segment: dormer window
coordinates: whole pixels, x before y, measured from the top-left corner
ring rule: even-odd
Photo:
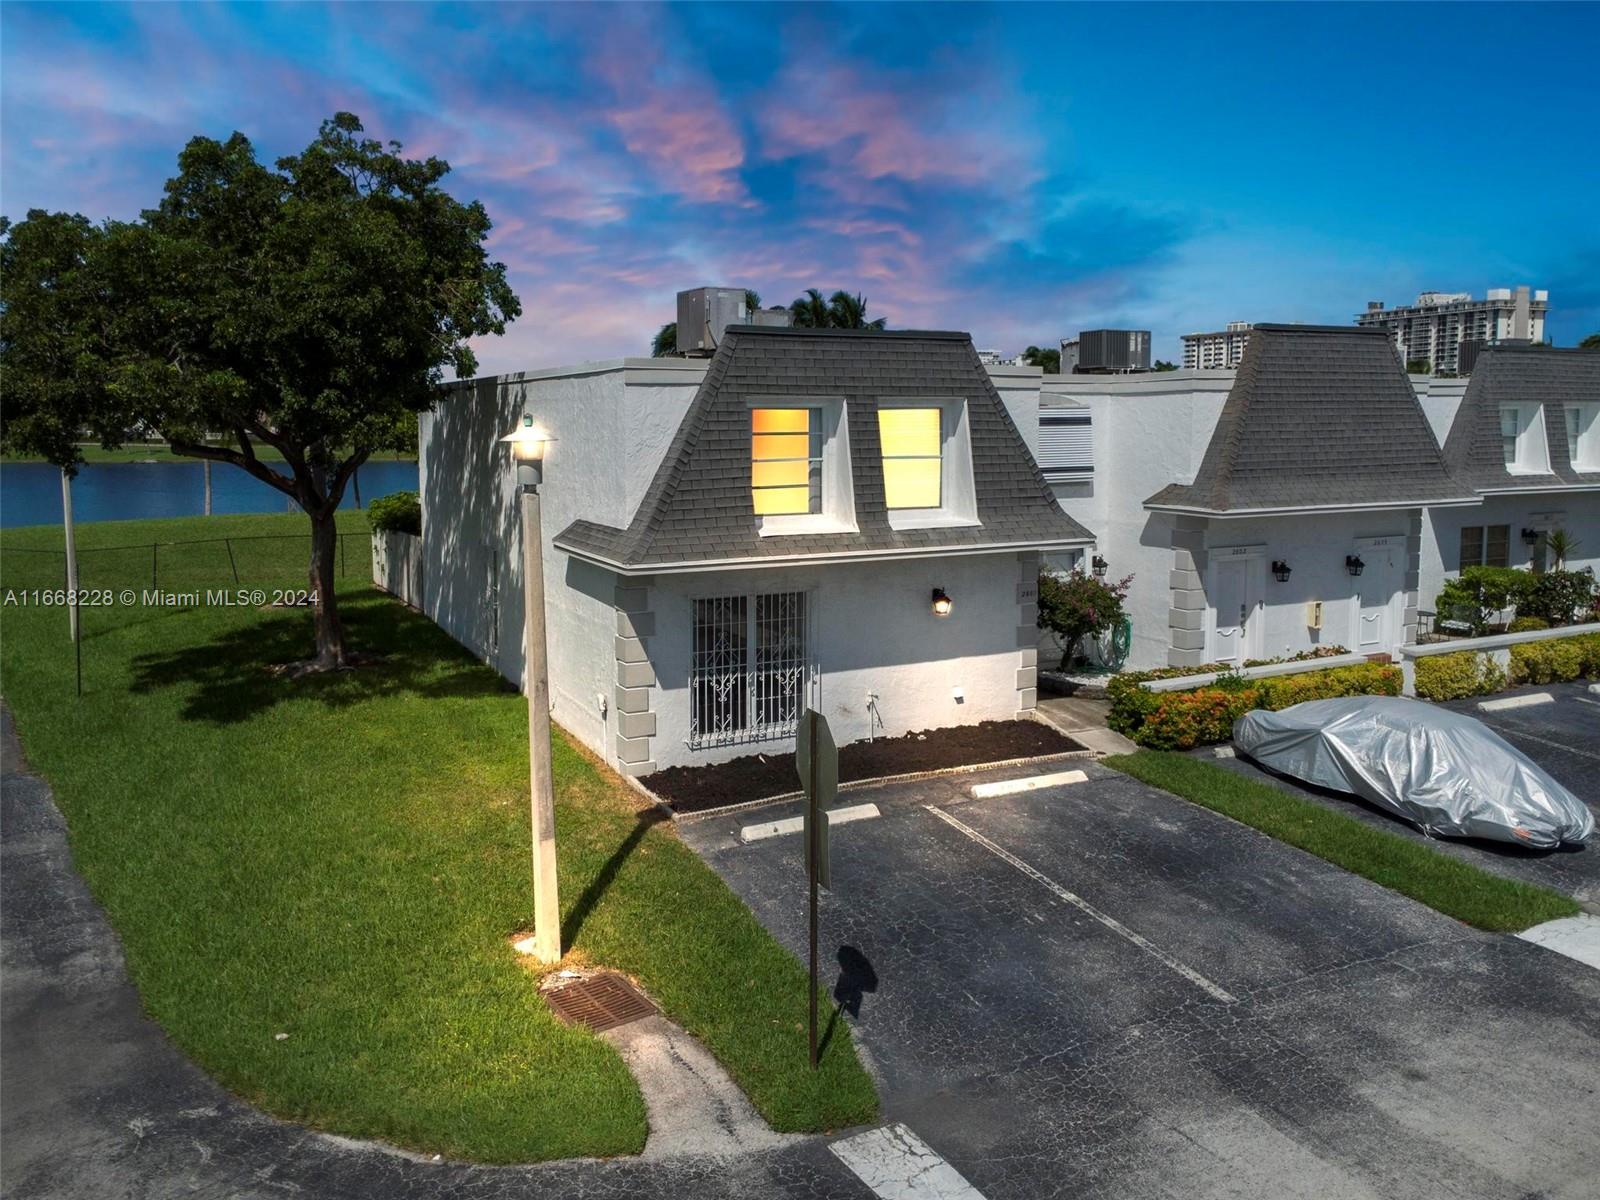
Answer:
[[[759,535],[772,536],[855,531],[854,491],[844,399],[836,396],[813,397],[754,397],[750,399],[751,501]]]
[[[878,428],[881,448],[885,506],[890,526],[897,530],[979,525],[974,486],[968,408],[965,399],[896,397],[878,400]]]
[[[752,410],[752,496],[756,515],[815,514],[822,512],[823,444],[821,410],[813,407],[797,408],[757,408]]]
[[[1567,403],[1565,407],[1569,458],[1573,468],[1582,471],[1600,471],[1600,404],[1579,404]]]
[[[943,451],[942,408],[884,408],[879,410],[879,429],[882,448],[886,507],[891,510],[940,508],[943,495]]]
[[[1507,471],[1514,474],[1542,474],[1550,472],[1545,442],[1542,404],[1504,405],[1500,407],[1500,428],[1503,460]]]

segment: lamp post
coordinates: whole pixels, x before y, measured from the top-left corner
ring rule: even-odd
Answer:
[[[517,466],[523,560],[525,647],[525,689],[528,702],[533,880],[535,905],[534,934],[516,943],[516,949],[549,964],[561,959],[560,915],[557,889],[547,649],[539,485],[542,481],[544,453],[551,438],[533,426],[532,416],[524,416],[520,427],[499,440],[509,444]]]

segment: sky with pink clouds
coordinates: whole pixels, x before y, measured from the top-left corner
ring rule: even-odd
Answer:
[[[372,134],[450,161],[452,191],[485,202],[495,222],[492,255],[508,263],[525,315],[479,351],[485,372],[645,352],[680,289],[709,283],[749,287],[782,304],[808,286],[859,291],[895,327],[959,328],[1005,353],[1101,324],[1152,328],[1157,357],[1178,358],[1178,334],[1240,320],[1347,322],[1371,298],[1406,303],[1421,289],[1473,291],[1525,283],[1551,289],[1553,339],[1563,345],[1600,328],[1600,87],[1592,63],[1600,32],[1600,5],[759,5],[48,5],[5,2],[0,14],[0,210],[15,219],[34,207],[129,219],[156,201],[187,138],[245,132],[265,160],[301,149],[333,111],[355,111]]]

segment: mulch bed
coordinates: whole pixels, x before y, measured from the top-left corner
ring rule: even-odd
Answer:
[[[1008,720],[911,733],[897,737],[854,742],[839,749],[839,778],[842,783],[910,773],[1077,751],[1085,748],[1048,726],[1029,720]],[[762,799],[800,790],[793,753],[751,755],[708,766],[670,768],[642,777],[640,781],[679,812],[691,812]]]

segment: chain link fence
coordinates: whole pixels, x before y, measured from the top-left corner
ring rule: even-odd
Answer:
[[[79,590],[122,589],[177,591],[195,587],[306,583],[311,553],[311,535],[257,535],[77,548]],[[66,558],[64,550],[29,548],[0,544],[4,588],[49,589],[66,588]],[[340,578],[370,579],[372,570],[371,535],[365,531],[337,534],[336,572]]]

